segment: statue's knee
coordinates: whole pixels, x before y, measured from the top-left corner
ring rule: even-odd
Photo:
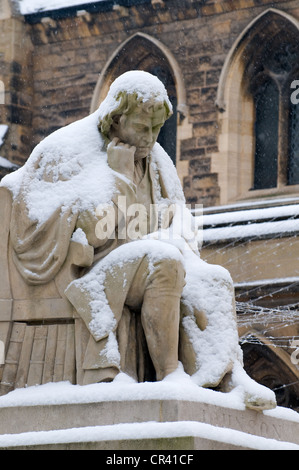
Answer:
[[[173,288],[181,291],[185,284],[185,269],[182,261],[178,259],[172,258],[163,258],[154,265],[155,275],[154,275],[156,282],[160,282],[161,286]]]

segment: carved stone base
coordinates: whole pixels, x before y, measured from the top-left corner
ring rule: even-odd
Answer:
[[[226,407],[218,404],[220,393],[210,391],[209,398],[216,399],[208,402],[188,400],[144,398],[108,401],[107,394],[103,401],[98,402],[93,399],[95,387],[92,395],[86,395],[85,402],[72,402],[75,396],[70,396],[70,402],[65,404],[63,395],[56,397],[56,404],[43,404],[39,397],[35,402],[22,400],[22,390],[17,391],[20,404],[9,400],[9,394],[0,399],[0,448],[33,449],[70,449],[135,450],[186,450],[259,449],[266,450],[299,449],[299,414],[293,411],[281,408],[265,412],[259,412]],[[132,387],[133,395],[136,391],[137,384]],[[26,399],[26,389],[23,395]]]

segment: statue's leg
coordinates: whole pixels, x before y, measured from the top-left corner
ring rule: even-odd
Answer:
[[[241,360],[241,350],[238,343],[238,333],[236,319],[233,283],[228,272],[219,266],[209,265],[191,253],[186,253],[186,285],[183,289],[181,311],[179,360],[183,363],[185,370],[199,386],[208,387],[216,387],[227,373],[231,371],[233,364],[236,360]]]
[[[276,400],[275,393],[270,389],[256,382],[250,377],[248,375],[240,362],[236,361],[233,366],[232,371],[226,375],[220,385],[220,391],[229,392],[235,389],[239,389],[243,396],[244,403],[248,409],[254,409],[259,411],[276,408]]]
[[[203,387],[218,387],[219,390],[227,392],[238,388],[243,395],[246,407],[256,409],[270,409],[276,406],[275,394],[269,389],[257,383],[249,377],[243,367],[243,355],[239,344],[239,340],[235,307],[235,297],[233,283],[228,272],[219,266],[210,265],[189,254],[190,259],[186,258],[186,286],[183,291],[182,302],[180,332],[180,360],[183,364],[186,372],[191,375],[194,382]],[[195,315],[196,311],[205,315],[207,320],[204,330],[202,327],[201,315]]]
[[[166,376],[176,370],[178,366],[178,352],[179,330],[179,320],[180,298],[174,293],[155,295],[155,290],[152,288],[150,293],[146,293],[144,299],[141,316],[142,324],[150,356],[152,360],[156,373],[156,380],[161,380]]]
[[[176,370],[178,366],[178,349],[179,333],[180,301],[181,295],[184,285],[185,272],[182,263],[175,259],[167,258],[151,263],[146,256],[137,273],[136,274],[126,300],[126,305],[133,308],[141,308],[141,320],[150,356],[154,366],[157,380],[161,380],[167,375]]]
[[[91,334],[83,363],[84,370],[93,369],[92,376],[96,375],[95,369],[116,367],[120,371],[122,361],[118,359],[115,348],[124,306],[129,307],[141,315],[141,321],[148,349],[159,380],[177,368],[178,364],[178,338],[180,307],[180,299],[184,285],[184,271],[181,254],[176,248],[158,241],[148,242],[139,241],[130,243],[130,250],[126,247],[117,249],[103,260],[93,267],[91,271],[78,280],[72,282],[66,291],[66,296],[74,306]]]

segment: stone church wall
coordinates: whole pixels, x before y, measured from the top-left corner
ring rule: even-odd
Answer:
[[[220,191],[218,174],[212,169],[211,156],[218,153],[219,121],[219,111],[215,103],[220,74],[225,60],[236,38],[254,18],[270,7],[284,10],[299,19],[299,10],[295,1],[245,0],[219,0],[197,1],[178,0],[131,2],[132,6],[126,7],[122,5],[98,12],[82,11],[64,12],[60,17],[50,12],[22,17],[17,15],[0,21],[2,57],[1,73],[6,86],[6,106],[1,108],[1,121],[11,127],[5,143],[0,152],[4,156],[15,163],[22,164],[39,141],[54,130],[88,114],[93,95],[100,73],[120,45],[133,35],[141,32],[150,36],[165,46],[177,62],[185,89],[187,111],[183,117],[184,125],[178,136],[178,171],[184,186],[187,202],[212,206],[220,203]]]

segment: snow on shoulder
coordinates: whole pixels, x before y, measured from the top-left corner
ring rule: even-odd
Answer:
[[[73,207],[73,212],[87,210],[101,203],[110,202],[114,188],[114,178],[111,170],[106,163],[107,158],[103,148],[104,143],[97,128],[98,118],[98,111],[55,131],[38,144],[23,167],[2,179],[1,186],[7,187],[15,197],[22,191],[29,213],[30,219],[41,224],[46,220],[60,207],[62,213],[69,207]]]

